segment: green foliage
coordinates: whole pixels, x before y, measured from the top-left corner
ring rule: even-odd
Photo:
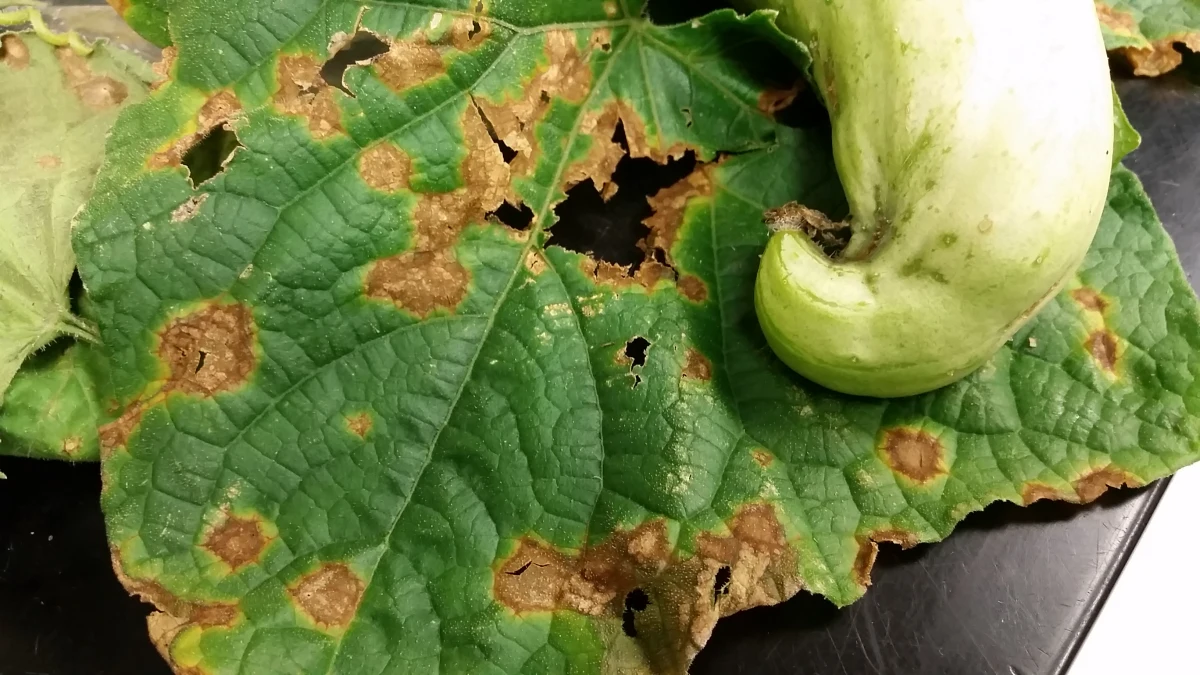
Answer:
[[[94,347],[82,344],[66,345],[60,342],[50,349],[31,357],[14,378],[0,413],[0,450],[9,455],[76,461],[94,461],[99,459],[99,444],[97,428],[103,417],[96,401],[94,384],[83,362],[94,354]]]
[[[120,416],[103,430],[104,510],[122,580],[160,606],[149,627],[178,670],[233,673],[682,673],[720,616],[810,589],[842,606],[864,593],[878,540],[912,544],[942,539],[968,514],[995,500],[1093,499],[1109,485],[1148,483],[1200,458],[1197,302],[1138,180],[1117,168],[1100,233],[1076,281],[980,372],[955,386],[920,398],[884,402],[833,395],[799,379],[770,354],[753,314],[754,277],[766,239],[762,210],[794,200],[844,214],[826,130],[785,128],[767,114],[796,80],[786,42],[761,14],[743,20],[725,12],[677,27],[653,26],[628,2],[491,0],[477,16],[475,2],[352,3],[195,0],[174,3],[170,23],[178,53],[171,80],[115,126],[95,194],[81,216],[74,243],[107,358],[97,371],[101,406]],[[610,140],[620,117],[631,153],[663,160],[691,149],[702,162],[693,176],[655,196],[647,259],[634,272],[546,244],[568,186],[590,178],[603,191],[622,148]],[[359,26],[391,42],[389,55],[345,72],[347,94],[322,81],[320,67]],[[226,123],[242,145],[213,179],[193,186],[180,160],[188,149]],[[533,210],[529,231],[516,232],[489,216],[505,199]],[[507,164],[493,134],[517,154]],[[625,605],[635,588],[650,601]]]
[[[102,158],[106,133],[124,104],[144,99],[149,70],[134,58],[102,46],[84,58],[68,47],[55,48],[33,33],[3,35],[4,51],[0,60],[0,117],[5,123],[0,139],[0,174],[5,178],[0,189],[0,401],[22,361],[61,334],[90,337],[90,330],[71,313],[66,289],[75,265],[70,242],[71,220],[86,198]]]

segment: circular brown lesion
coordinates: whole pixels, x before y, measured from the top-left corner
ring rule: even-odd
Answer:
[[[251,310],[242,304],[218,304],[214,303],[194,312],[180,316],[170,321],[160,334],[159,357],[168,367],[169,373],[165,390],[208,397],[233,390],[245,384],[257,364],[255,345],[255,328]]]
[[[883,459],[892,470],[917,483],[926,483],[946,474],[945,447],[937,436],[925,430],[906,427],[898,427],[885,432],[881,448]]]
[[[349,625],[355,616],[366,587],[364,581],[344,563],[325,563],[315,571],[301,577],[298,582],[288,588],[288,592],[301,611],[317,624],[328,628],[343,628]]]
[[[223,522],[209,532],[201,546],[221,560],[235,572],[245,566],[259,561],[270,540],[264,533],[258,519],[228,515]]]

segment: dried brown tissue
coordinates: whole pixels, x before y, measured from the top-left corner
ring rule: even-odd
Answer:
[[[885,463],[895,472],[919,484],[927,483],[947,473],[945,449],[939,438],[925,430],[906,427],[899,427],[885,431],[881,445],[881,450]]]
[[[347,416],[346,421],[347,429],[352,433],[361,438],[365,439],[374,427],[374,420],[372,416],[369,412],[360,412]]]
[[[127,575],[118,550],[114,548],[110,551],[114,572],[125,589],[130,593],[153,605],[158,610],[147,617],[149,635],[158,652],[169,662],[174,663],[169,650],[177,635],[193,625],[201,628],[230,627],[237,622],[241,613],[236,604],[227,603],[202,603],[185,600],[172,593],[155,580],[133,579]]]
[[[168,370],[166,378],[156,392],[130,402],[116,419],[100,427],[98,431],[101,457],[106,460],[118,449],[127,447],[130,437],[140,424],[146,412],[174,392],[209,397],[238,388],[246,383],[257,364],[255,328],[251,311],[241,304],[223,304],[212,302],[195,311],[171,319],[159,333],[158,357]]]
[[[712,363],[706,356],[694,348],[689,347],[686,352],[685,362],[682,373],[685,378],[700,381],[709,381],[712,376]]]
[[[729,522],[727,534],[702,534],[696,541],[695,556],[684,557],[673,550],[664,521],[652,521],[629,531],[617,531],[604,542],[571,555],[529,538],[521,539],[515,552],[495,567],[493,595],[500,604],[519,614],[567,609],[593,616],[617,619],[623,615],[625,597],[637,587],[652,599],[646,612],[657,615],[639,623],[638,640],[658,646],[645,654],[663,672],[683,672],[708,639],[719,618],[752,607],[779,603],[801,591],[797,560],[773,508],[763,503],[745,506]],[[720,569],[729,568],[729,582],[722,590],[715,587]]]
[[[389,301],[423,319],[438,310],[452,311],[465,299],[470,281],[470,273],[461,264],[454,249],[462,232],[473,223],[483,223],[487,213],[494,211],[504,202],[511,174],[499,149],[493,142],[477,110],[467,105],[462,118],[464,141],[468,153],[460,165],[464,185],[450,192],[437,194],[419,193],[412,215],[413,233],[409,250],[375,262],[367,272],[364,291],[368,297]]]
[[[1089,334],[1085,342],[1085,347],[1097,366],[1110,375],[1117,375],[1118,367],[1121,351],[1119,341],[1113,333],[1106,329],[1100,329]]]
[[[202,140],[217,127],[226,124],[232,124],[242,110],[241,104],[231,91],[222,91],[214,94],[201,106],[194,121],[195,131],[186,134],[167,144],[150,157],[148,164],[151,169],[159,169],[181,166],[184,158],[189,150]]]
[[[170,371],[163,391],[211,397],[219,393],[230,391],[244,384],[256,366],[255,327],[251,310],[244,305],[210,303],[201,309],[172,319],[160,333],[158,355]]]
[[[260,520],[256,518],[244,518],[226,512],[222,521],[207,534],[202,545],[207,550],[226,564],[234,572],[249,564],[258,562],[271,540],[264,532]]]
[[[551,30],[545,33],[544,59],[523,89],[519,97],[492,101],[479,95],[474,98],[475,103],[500,141],[517,153],[511,165],[515,175],[529,175],[538,158],[538,142],[535,135],[535,126],[549,110],[553,100],[558,99],[574,103],[584,103],[592,87],[591,51],[583,53],[577,48],[575,31]],[[591,178],[596,182],[597,188],[603,191],[621,155],[614,153],[610,139],[616,127],[616,120],[601,113],[585,113],[580,123],[580,134],[592,137],[593,145],[588,157],[576,166],[568,168],[564,178],[567,185]],[[597,46],[612,38],[607,28],[594,32],[588,46]]]
[[[117,106],[128,97],[128,87],[111,77],[95,73],[86,58],[79,55],[67,47],[59,47],[55,52],[67,83],[84,105],[93,109],[100,110]]]
[[[6,66],[14,70],[22,70],[28,67],[30,60],[30,56],[27,45],[21,37],[12,34],[0,35],[0,60]]]
[[[306,120],[309,129],[314,138],[323,140],[344,132],[340,109],[334,94],[337,90],[326,83],[320,72],[323,64],[311,55],[303,54],[286,54],[279,57],[276,68],[277,90],[273,99],[275,107],[282,113],[301,117]]]
[[[1130,65],[1137,76],[1156,77],[1171,71],[1182,64],[1183,56],[1177,48],[1179,44],[1194,52],[1200,52],[1200,32],[1183,32],[1150,42],[1149,47],[1127,47],[1116,50]],[[1119,35],[1134,36],[1140,35],[1140,30],[1134,15],[1117,10],[1103,2],[1095,2],[1097,14],[1102,24]]]
[[[355,616],[365,590],[365,582],[344,563],[325,563],[316,570],[303,576],[295,584],[288,586],[288,592],[299,609],[315,623],[326,628],[340,629],[349,625]]]
[[[638,244],[645,254],[645,259],[635,269],[603,261],[597,261],[585,256],[581,263],[583,270],[599,284],[620,288],[639,285],[648,290],[655,290],[660,282],[673,281],[682,295],[692,302],[701,303],[707,300],[708,290],[704,281],[694,275],[678,275],[672,259],[672,250],[684,221],[686,208],[693,199],[710,196],[713,191],[713,172],[719,167],[719,163],[708,163],[700,166],[685,179],[660,191],[648,200],[654,213],[643,222],[649,229],[649,234]],[[659,262],[656,251],[662,251],[666,263]]]

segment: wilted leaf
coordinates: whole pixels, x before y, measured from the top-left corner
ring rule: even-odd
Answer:
[[[30,358],[14,379],[0,413],[0,452],[9,455],[76,461],[96,461],[99,457],[98,427],[103,419],[96,400],[95,385],[83,361],[91,356],[93,347],[81,343],[62,348],[58,346]]]
[[[721,615],[786,599],[804,587],[845,605],[864,593],[879,541],[909,545],[944,538],[964,516],[996,500],[1093,499],[1111,485],[1147,483],[1200,458],[1199,390],[1192,375],[1200,340],[1200,315],[1171,245],[1134,177],[1118,168],[1100,236],[1076,283],[976,376],[932,396],[887,402],[839,397],[802,381],[773,358],[758,329],[751,296],[764,241],[763,209],[798,200],[836,215],[845,210],[824,131],[786,129],[768,116],[796,93],[785,45],[760,14],[742,21],[727,12],[673,28],[653,27],[620,2],[499,0],[426,10],[411,3],[195,2],[173,7],[174,80],[118,122],[96,193],[76,233],[81,269],[111,361],[101,403],[122,412],[102,433],[104,503],[115,561],[127,587],[158,604],[150,632],[179,672],[344,673],[683,672]],[[569,185],[586,180],[612,196],[618,119],[631,153],[659,160],[693,151],[701,162],[693,174],[655,195],[643,262],[629,270],[545,243]],[[233,131],[240,145],[214,176],[193,188],[180,159],[219,128]],[[326,82],[331,51],[379,40],[387,52]],[[488,216],[506,200],[533,213],[528,231],[513,230]]]
[[[1156,76],[1174,69],[1182,63],[1181,48],[1200,52],[1200,2],[1193,0],[1097,0],[1096,5],[1108,49],[1118,51],[1131,63],[1137,75]]]
[[[0,404],[4,403],[4,392],[24,359],[62,333],[87,334],[87,329],[71,314],[66,290],[75,266],[70,240],[71,220],[87,196],[103,155],[105,135],[123,105],[144,98],[148,68],[133,57],[101,46],[89,57],[81,57],[68,48],[54,48],[32,34],[3,34],[0,56],[0,120],[4,120],[0,135],[0,242]]]

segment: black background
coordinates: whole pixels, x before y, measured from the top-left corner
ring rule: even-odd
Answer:
[[[724,620],[693,668],[694,675],[756,674],[1045,675],[1064,672],[1166,484],[1161,482],[1147,488],[1109,493],[1088,508],[1041,502],[1027,509],[998,504],[968,518],[946,542],[905,552],[884,545],[869,594],[860,602],[840,612],[822,599],[805,594],[779,606],[749,611]],[[170,673],[147,639],[144,618],[149,608],[126,594],[113,576],[99,508],[98,468],[0,457],[0,468],[10,479],[0,485],[0,675],[166,675]],[[1134,125],[1144,134],[1144,146],[1126,162],[1140,175],[1175,241],[1189,275],[1200,268],[1200,69],[1191,56],[1185,69],[1155,81],[1119,77],[1118,87]]]

